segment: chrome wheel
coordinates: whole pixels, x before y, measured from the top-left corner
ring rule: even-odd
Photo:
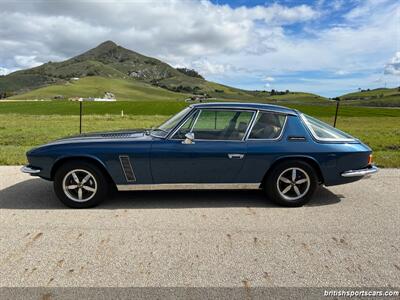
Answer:
[[[295,167],[291,167],[283,171],[279,176],[276,183],[278,192],[279,192],[280,196],[286,200],[292,201],[297,200],[301,198],[306,195],[310,187],[310,178],[307,173],[303,169]]]
[[[73,201],[78,202],[84,202],[88,201],[94,197],[97,191],[97,182],[93,174],[86,170],[80,169],[76,169],[69,172],[64,176],[62,184],[63,189],[66,196]]]

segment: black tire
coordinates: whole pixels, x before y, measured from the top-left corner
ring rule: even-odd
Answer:
[[[67,206],[73,208],[88,208],[93,207],[101,203],[105,199],[109,192],[109,184],[106,177],[100,169],[95,165],[85,161],[68,161],[59,167],[55,173],[54,182],[54,191],[61,202]],[[85,180],[83,180],[88,174],[92,175],[89,178],[85,187],[80,188],[79,186]],[[78,187],[73,189],[65,188],[64,190],[64,178],[66,186],[69,183],[68,187],[75,185]],[[73,175],[71,172],[75,173],[79,180],[79,184],[73,179]],[[89,187],[93,191],[86,191]],[[79,189],[81,190],[80,195],[80,201],[79,198]],[[75,202],[72,198],[76,198]]]
[[[278,164],[269,174],[264,185],[265,192],[270,199],[278,205],[290,207],[298,207],[304,205],[310,200],[318,185],[318,177],[314,168],[309,164],[300,160],[289,160]],[[293,168],[295,171],[296,178],[293,182]],[[296,182],[301,182],[308,179],[309,181],[309,185],[306,181],[297,185]],[[288,189],[285,195],[283,192]],[[287,182],[289,179],[290,183]]]

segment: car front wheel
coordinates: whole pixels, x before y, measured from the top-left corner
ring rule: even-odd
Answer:
[[[65,205],[74,208],[86,208],[95,206],[103,201],[108,192],[108,184],[103,174],[99,168],[92,164],[85,162],[67,162],[60,167],[56,172],[54,180],[54,189],[57,196]]]
[[[267,179],[265,189],[268,196],[276,203],[280,205],[294,207],[303,205],[310,200],[318,185],[318,178],[314,168],[307,163],[302,161],[287,161],[276,166],[272,171]]]

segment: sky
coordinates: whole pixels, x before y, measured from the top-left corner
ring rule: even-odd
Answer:
[[[124,47],[162,60],[175,67],[193,68],[209,80],[249,90],[284,90],[313,92],[330,98],[362,88],[395,87],[400,86],[400,0],[305,0],[301,1],[287,0],[268,1],[252,0],[151,0],[114,0],[56,1],[26,0],[16,1],[0,0],[0,76],[17,70],[33,67],[49,61],[61,61],[81,53],[107,40],[111,40]]]

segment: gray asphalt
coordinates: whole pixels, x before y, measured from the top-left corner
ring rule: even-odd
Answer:
[[[0,286],[48,286],[53,287],[96,286],[100,287],[117,286],[211,287],[306,286],[339,286],[344,287],[365,286],[398,287],[400,280],[400,169],[385,169],[371,178],[347,185],[320,189],[310,204],[300,208],[283,208],[275,206],[258,191],[163,191],[120,193],[97,208],[86,210],[75,210],[66,208],[60,204],[53,193],[51,183],[19,173],[19,167],[0,167]]]

